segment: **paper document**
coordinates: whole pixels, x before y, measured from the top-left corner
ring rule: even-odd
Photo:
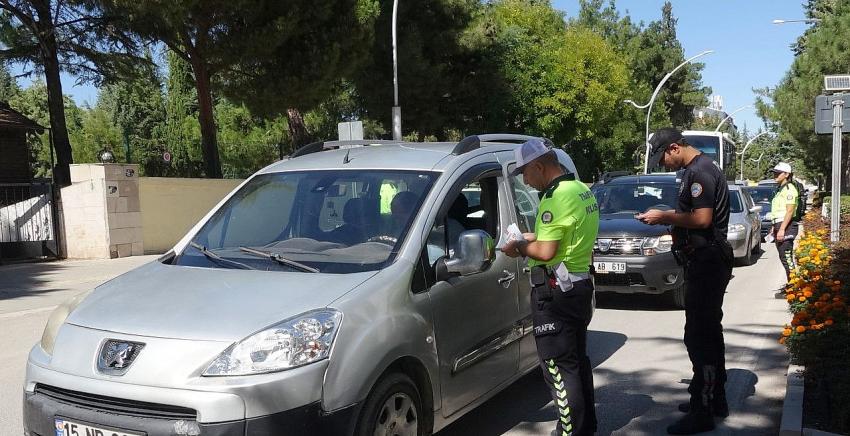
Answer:
[[[573,289],[573,284],[569,276],[569,271],[562,261],[555,269],[555,275],[562,292],[567,292]]]
[[[504,232],[507,242],[510,242],[516,240],[524,240],[523,234],[515,223],[512,223],[506,228]]]

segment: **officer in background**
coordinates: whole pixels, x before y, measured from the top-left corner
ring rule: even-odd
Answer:
[[[771,211],[769,215],[772,223],[771,232],[783,267],[786,273],[786,279],[790,278],[790,272],[795,266],[793,255],[793,244],[798,232],[799,225],[794,219],[800,193],[793,182],[793,175],[791,165],[781,161],[772,170],[778,186],[771,201]],[[775,294],[776,298],[784,299],[786,295],[784,286]]]
[[[674,250],[685,267],[685,278],[687,289],[685,300],[686,319],[684,340],[694,371],[689,387],[690,401],[678,409],[688,414],[666,429],[669,434],[692,434],[710,430],[715,427],[713,416],[728,416],[728,408],[725,395],[726,372],[725,367],[725,348],[722,327],[722,306],[725,290],[731,277],[733,256],[731,247],[726,240],[729,215],[728,185],[723,174],[710,158],[688,144],[680,131],[672,128],[657,130],[650,141],[649,169],[661,163],[669,170],[683,170],[677,208],[673,211],[650,210],[635,217],[647,224],[673,225]]]
[[[525,142],[516,152],[517,167],[513,175],[522,173],[524,182],[539,191],[540,201],[534,233],[523,234],[524,239],[511,240],[501,249],[510,257],[529,257],[530,277],[532,285],[531,304],[535,339],[545,379],[559,413],[555,434],[559,436],[592,435],[597,426],[590,361],[586,353],[587,329],[592,313],[593,286],[589,273],[594,242],[598,233],[599,213],[595,198],[591,191],[571,173],[565,173],[555,152],[540,140],[535,139]]]

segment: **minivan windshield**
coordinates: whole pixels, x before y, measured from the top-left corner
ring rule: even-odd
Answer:
[[[298,171],[259,175],[250,180],[214,214],[175,261],[179,265],[208,267],[332,273],[348,273],[377,270],[392,262],[411,224],[436,177],[436,173],[407,171],[363,170],[327,170],[323,171]]]
[[[675,209],[679,185],[674,183],[618,183],[595,186],[592,190],[597,198],[601,214],[632,214],[646,211],[651,208],[668,210]]]

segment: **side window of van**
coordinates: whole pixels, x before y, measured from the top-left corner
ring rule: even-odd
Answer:
[[[498,189],[500,177],[493,175],[484,174],[481,178],[465,183],[458,194],[446,200],[446,204],[440,209],[446,211],[434,224],[430,232],[426,246],[429,264],[433,266],[440,257],[447,256],[451,257],[455,254],[460,234],[465,231],[475,229],[483,230],[490,234],[494,239],[498,239],[500,233],[499,210],[499,196]]]

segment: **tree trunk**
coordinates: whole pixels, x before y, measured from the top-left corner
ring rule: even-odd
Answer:
[[[210,82],[209,72],[203,62],[193,58],[192,65],[195,78],[199,109],[199,121],[201,133],[201,145],[205,166],[206,178],[222,178],[221,164],[216,137],[216,129],[214,117],[212,93]]]
[[[56,155],[56,161],[53,170],[54,182],[60,187],[71,185],[69,165],[73,163],[71,146],[67,129],[64,108],[64,102],[61,82],[56,40],[52,27],[52,16],[50,10],[49,3],[33,2],[33,5],[37,12],[42,38],[41,47],[48,97],[48,106],[51,132]]]
[[[312,138],[308,131],[304,122],[303,116],[297,108],[289,108],[287,111],[288,124],[291,142],[292,143],[293,151],[302,146],[311,142]]]

